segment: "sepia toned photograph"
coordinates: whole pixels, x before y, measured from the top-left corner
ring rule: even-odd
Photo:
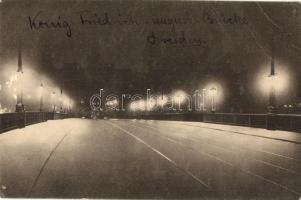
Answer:
[[[301,1],[211,1],[143,0],[0,0],[0,198],[52,199],[167,199],[250,200],[301,200]]]

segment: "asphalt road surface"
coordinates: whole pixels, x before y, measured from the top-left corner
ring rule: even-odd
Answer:
[[[0,134],[0,193],[1,197],[62,198],[160,198],[249,199],[299,199],[301,195],[301,145],[291,142],[259,137],[192,125],[187,122],[150,121],[142,120],[106,120],[67,119],[53,121],[32,125],[24,128]]]

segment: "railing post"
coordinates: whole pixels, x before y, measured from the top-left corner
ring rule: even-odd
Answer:
[[[237,115],[233,114],[233,120],[234,124],[237,124]]]
[[[266,129],[271,130],[276,130],[277,126],[276,128],[277,120],[276,122],[277,118],[277,115],[273,113],[268,113],[266,116]]]
[[[26,124],[26,112],[25,111],[23,112],[18,113],[18,120],[17,118],[18,122],[18,128],[24,128]]]
[[[252,127],[250,126],[252,126],[251,121],[251,115],[249,113],[248,118],[248,126]]]
[[[294,127],[293,122],[294,117],[289,117],[290,127],[290,131],[294,131]]]
[[[3,127],[3,123],[2,119],[3,117],[2,116],[4,115],[0,115],[0,133],[2,131]]]

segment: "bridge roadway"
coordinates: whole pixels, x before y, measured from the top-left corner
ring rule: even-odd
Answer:
[[[1,197],[96,198],[180,198],[219,199],[223,198],[234,199],[297,199],[301,197],[301,144],[293,141],[300,136],[296,133],[282,132],[291,137],[286,140],[271,137],[280,133],[254,128],[238,128],[235,132],[227,126],[187,122],[140,120],[112,120],[66,119],[50,121],[7,132],[0,135],[0,193]],[[260,137],[260,132],[269,134],[269,137]],[[240,129],[246,132],[240,133]]]

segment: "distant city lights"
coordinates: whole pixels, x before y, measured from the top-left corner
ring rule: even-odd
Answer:
[[[174,104],[178,106],[178,110],[180,111],[182,110],[181,105],[186,99],[187,95],[184,91],[180,90],[178,91],[176,91],[173,95],[172,99],[173,99]]]
[[[158,96],[157,99],[157,103],[160,107],[164,107],[164,106],[168,101],[168,97],[165,95],[160,95],[162,96]]]
[[[189,94],[182,90],[178,90],[170,94],[162,95],[150,94],[151,90],[148,88],[144,99],[142,94],[136,94],[132,95],[128,94],[123,94],[119,97],[118,95],[114,94],[110,94],[106,97],[103,96],[104,89],[100,89],[100,94],[93,94],[90,100],[90,106],[93,111],[103,111],[104,109],[109,110],[113,110],[109,107],[112,106],[115,108],[120,108],[120,101],[122,108],[124,101],[124,97],[127,96],[128,101],[129,99],[128,106],[129,110],[133,112],[143,112],[147,111],[151,112],[162,111],[181,111],[185,110],[188,111],[192,111],[193,100],[192,96],[194,96],[195,102],[200,104],[196,106],[195,111],[202,111],[197,108],[203,107],[203,111],[205,111],[204,106],[205,105],[203,101],[205,101],[212,98],[212,95],[208,94],[205,94],[206,90],[203,90],[203,94],[201,96],[198,92],[198,90],[195,91],[193,95],[189,95]],[[215,103],[220,99],[218,89],[211,94],[214,94],[214,98],[216,98],[216,102],[215,99],[212,106],[215,108]],[[126,111],[126,109],[113,109],[119,112],[119,110]],[[109,100],[111,96],[114,96],[115,100]],[[105,108],[101,107],[105,104]]]

